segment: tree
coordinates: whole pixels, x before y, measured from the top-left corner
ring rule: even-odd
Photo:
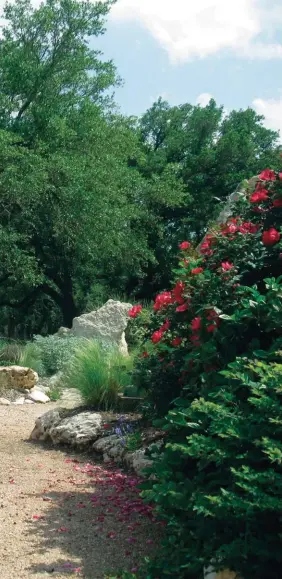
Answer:
[[[264,166],[273,165],[276,169],[279,165],[278,133],[265,128],[262,123],[264,117],[257,115],[252,109],[233,111],[226,116],[223,107],[218,107],[212,98],[206,107],[194,106],[187,104],[172,107],[160,98],[143,116],[140,121],[141,139],[146,149],[146,162],[140,167],[141,173],[148,177],[157,171],[160,175],[170,164],[177,167],[179,177],[183,179],[187,191],[192,198],[188,208],[184,207],[172,212],[166,216],[171,229],[173,225],[178,240],[190,236],[199,241],[205,232],[209,221],[219,211],[220,202],[224,202],[242,180],[260,172]]]
[[[174,179],[174,192],[169,189],[173,176],[168,181],[163,174],[146,180],[128,160],[142,155],[133,121],[114,114],[108,91],[118,82],[113,64],[102,62],[99,52],[90,50],[87,41],[88,36],[103,32],[103,19],[113,2],[91,4],[74,0],[49,0],[38,9],[32,9],[29,2],[24,0],[4,9],[8,23],[0,44],[0,120],[1,132],[0,173],[1,207],[0,232],[4,241],[2,251],[9,247],[9,257],[1,260],[0,305],[17,313],[18,322],[35,308],[44,325],[50,304],[56,313],[53,319],[56,326],[60,323],[70,326],[74,317],[84,310],[92,284],[99,283],[117,290],[124,290],[128,276],[140,277],[147,261],[154,260],[154,254],[148,243],[148,231],[154,227],[161,236],[161,228],[149,209],[155,204],[167,206],[180,203],[182,193],[180,184]]]

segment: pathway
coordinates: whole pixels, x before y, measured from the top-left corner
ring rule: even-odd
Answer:
[[[86,579],[103,579],[115,571],[122,569],[136,569],[145,555],[155,551],[160,528],[139,498],[136,486],[136,480],[132,475],[127,476],[116,469],[89,462],[89,456],[72,454],[37,444],[28,441],[35,419],[55,404],[48,404],[43,407],[39,405],[0,407],[0,579],[42,579],[47,577],[61,579],[68,577],[82,577]]]

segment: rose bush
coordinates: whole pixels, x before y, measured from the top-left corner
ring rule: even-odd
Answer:
[[[156,297],[146,342],[135,373],[138,384],[146,389],[155,411],[167,433],[167,444],[154,468],[155,481],[146,483],[145,498],[155,502],[160,513],[167,521],[168,534],[163,551],[151,566],[149,577],[189,577],[197,579],[202,576],[203,568],[213,564],[215,568],[232,568],[246,579],[279,578],[282,557],[281,540],[279,533],[282,514],[282,421],[280,352],[282,343],[282,242],[281,234],[282,175],[267,168],[259,177],[248,182],[233,207],[234,213],[226,222],[212,226],[199,248],[193,249],[189,242],[181,242],[179,267],[174,273],[176,281],[172,289]]]

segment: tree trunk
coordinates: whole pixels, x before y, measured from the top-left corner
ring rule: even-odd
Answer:
[[[62,302],[61,307],[63,317],[63,321],[64,327],[71,328],[74,317],[77,317],[79,314],[78,308],[76,306],[72,293],[64,293]]]

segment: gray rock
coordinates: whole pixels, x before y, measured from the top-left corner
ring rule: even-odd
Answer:
[[[12,404],[19,405],[20,405],[24,404],[25,400],[25,397],[23,396],[18,398],[13,402],[12,403]]]
[[[64,418],[58,425],[50,429],[50,437],[54,444],[66,443],[72,446],[82,447],[87,446],[94,442],[102,434],[102,419],[101,414],[89,412],[83,412],[73,416]]]
[[[112,459],[117,460],[121,458],[125,452],[124,446],[120,437],[116,435],[111,435],[106,437],[98,439],[93,446],[93,450],[103,455],[104,462],[105,460],[106,462],[108,458]]]
[[[11,403],[8,399],[2,398],[0,398],[0,405],[7,405],[7,406],[11,404]]]
[[[128,312],[131,307],[131,304],[119,302],[120,301],[109,300],[104,306],[90,313],[74,318],[71,333],[73,336],[91,339],[96,339],[111,345],[117,345],[121,353],[125,355],[128,353],[127,345],[124,333],[129,319]]]
[[[41,385],[42,384],[38,384],[32,388],[28,393],[30,392],[39,391],[45,393],[43,394],[48,394],[50,391],[50,387]]]
[[[148,459],[145,455],[145,449],[140,449],[132,453],[126,453],[124,457],[124,460],[128,467],[132,468],[136,473],[140,476],[144,475],[144,469],[148,468],[148,467],[152,466],[153,462],[152,460]]]
[[[78,389],[72,388],[67,388],[62,390],[60,400],[60,405],[65,408],[69,408],[70,409],[80,407],[84,405],[84,402],[81,394]]]
[[[42,391],[33,389],[33,391],[28,394],[27,397],[30,400],[34,402],[41,403],[46,404],[44,403],[50,402],[50,398],[43,392]]]
[[[31,440],[45,440],[50,439],[55,444],[67,444],[78,447],[84,447],[92,444],[102,433],[102,418],[100,414],[91,412],[82,412],[77,414],[69,413],[64,408],[51,410],[36,420],[35,427],[31,435]]]
[[[59,408],[57,409],[53,409],[49,411],[41,416],[36,420],[35,425],[30,437],[31,440],[38,440],[42,441],[50,439],[50,430],[54,427],[58,425],[62,419],[63,415],[63,410]]]

